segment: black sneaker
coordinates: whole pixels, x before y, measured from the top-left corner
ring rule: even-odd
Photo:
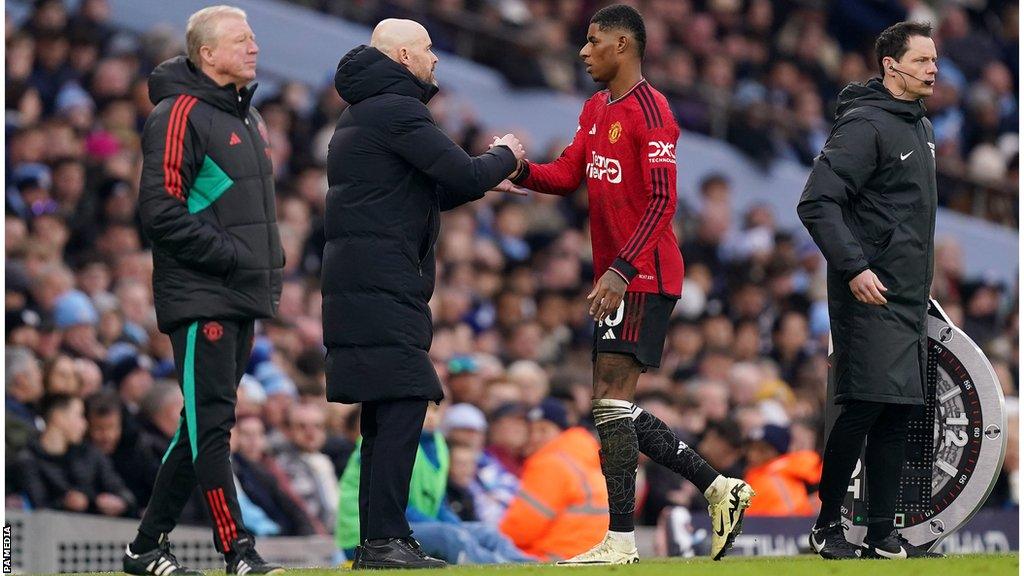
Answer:
[[[907,559],[909,555],[898,532],[894,530],[891,533],[882,539],[874,540],[865,539],[863,549],[863,558],[886,559]]]
[[[231,551],[226,556],[227,563],[226,574],[236,574],[240,576],[245,576],[249,574],[276,574],[284,572],[284,567],[266,562],[255,549],[253,539],[247,536],[234,540],[231,544]]]
[[[831,560],[854,559],[861,557],[861,549],[855,545],[847,541],[842,523],[834,522],[823,528],[813,528],[809,536],[809,542],[812,550],[825,559]]]
[[[393,569],[402,568],[411,569],[442,568],[448,566],[445,561],[430,557],[424,553],[415,539],[409,538],[394,538],[364,541],[361,547],[357,550],[352,570],[369,569]]]
[[[922,547],[916,546],[912,544],[900,533],[896,532],[897,539],[899,540],[906,552],[908,558],[945,558],[944,554],[938,552],[934,552]]]
[[[128,574],[139,576],[205,576],[199,571],[183,567],[170,550],[170,545],[165,533],[159,537],[159,544],[157,548],[145,553],[137,554],[132,552],[130,544],[126,546],[125,553],[123,557],[123,571]]]
[[[361,555],[362,545],[357,545],[354,550],[353,555],[351,559],[354,566],[358,562]]]

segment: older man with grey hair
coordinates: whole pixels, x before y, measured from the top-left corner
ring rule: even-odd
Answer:
[[[186,32],[187,57],[177,56],[158,65],[149,78],[149,96],[155,107],[143,129],[143,166],[139,197],[140,220],[153,246],[153,294],[159,329],[170,336],[185,406],[155,482],[153,494],[134,541],[125,549],[124,571],[138,575],[198,574],[182,568],[171,552],[166,536],[175,526],[187,499],[198,484],[212,521],[215,547],[225,556],[227,574],[265,574],[283,570],[264,561],[255,550],[253,537],[245,528],[237,498],[230,459],[229,438],[235,419],[236,391],[251,351],[255,319],[274,317],[280,298],[284,257],[276,220],[274,181],[266,129],[258,112],[251,105],[259,49],[244,12],[231,6],[211,6],[190,15]]]

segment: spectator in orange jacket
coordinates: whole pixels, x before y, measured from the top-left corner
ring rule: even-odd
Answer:
[[[758,495],[745,513],[754,516],[812,516],[817,513],[816,505],[817,499],[810,496],[809,490],[816,489],[821,477],[822,461],[818,453],[808,450],[789,452],[790,433],[788,428],[774,425],[766,425],[752,433],[747,450],[748,467],[745,479]]]
[[[500,530],[512,539],[521,550],[542,561],[552,561],[571,557],[587,549],[589,543],[600,540],[607,530],[608,498],[598,453],[599,445],[591,433],[580,427],[569,427],[565,407],[557,399],[549,398],[529,413],[530,433],[519,493],[510,505],[500,525]]]

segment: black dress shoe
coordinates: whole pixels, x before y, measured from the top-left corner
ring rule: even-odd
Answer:
[[[352,567],[353,570],[368,569],[415,569],[442,568],[447,566],[446,562],[429,556],[424,553],[417,542],[412,537],[369,540],[364,541],[357,551]]]

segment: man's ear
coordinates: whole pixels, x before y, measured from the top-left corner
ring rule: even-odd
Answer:
[[[882,59],[883,70],[885,75],[895,76],[894,68],[897,62],[894,58],[887,56]]]
[[[203,64],[209,58],[212,56],[212,48],[204,45],[200,47],[199,54],[200,62],[195,63],[196,65],[201,67]]]
[[[616,49],[617,53],[624,53],[629,47],[630,40],[629,36],[625,35],[620,35],[617,42]]]

